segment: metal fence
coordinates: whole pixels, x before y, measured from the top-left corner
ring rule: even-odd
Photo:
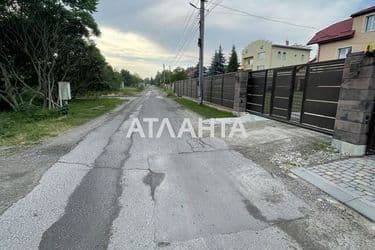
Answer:
[[[246,110],[249,112],[262,115],[279,120],[288,122],[332,134],[335,122],[338,102],[343,73],[345,59],[341,59],[317,63],[306,64],[256,71],[248,71],[248,76]],[[203,93],[204,101],[228,107],[233,109],[234,103],[236,73],[230,73],[205,77]],[[180,96],[185,96],[197,98],[198,78],[174,82],[175,93]]]
[[[344,65],[345,59],[317,63],[300,65],[257,71],[249,72],[247,95],[247,110],[250,112],[261,114],[284,121],[302,125],[329,133],[333,133],[334,126]]]
[[[223,106],[233,108],[234,102],[234,93],[236,77],[236,72],[230,73],[204,77],[203,94],[204,101]],[[185,96],[193,98],[197,98],[198,79],[194,78],[175,82],[174,87],[175,93],[180,96]]]
[[[373,109],[371,117],[372,117],[370,123],[368,135],[368,139],[367,152],[369,154],[375,154],[375,101],[374,99],[373,108]]]

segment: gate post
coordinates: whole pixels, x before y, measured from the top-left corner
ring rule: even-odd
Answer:
[[[341,87],[335,124],[334,129],[334,133],[332,145],[341,151],[339,152],[352,156],[360,156],[365,155],[368,138],[368,134],[370,127],[370,123],[375,95],[375,57],[366,56],[363,52],[350,54],[346,59],[343,74],[343,78]]]
[[[234,97],[234,101],[233,108],[235,112],[246,112],[247,92],[247,88],[249,72],[247,71],[238,71],[236,74],[235,78]]]

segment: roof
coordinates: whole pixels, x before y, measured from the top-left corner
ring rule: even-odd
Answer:
[[[314,44],[318,43],[318,44],[341,40],[348,39],[353,37],[355,32],[352,28],[353,24],[353,19],[351,18],[346,20],[345,20],[334,24],[316,33],[314,37],[306,44],[309,45]]]
[[[273,47],[279,47],[292,49],[303,50],[311,51],[311,48],[307,47],[292,45],[286,45],[272,44]]]
[[[353,18],[359,16],[367,14],[373,12],[375,12],[375,6],[370,7],[357,12],[351,15],[352,18],[348,19],[340,22],[338,22],[322,30],[315,34],[315,36],[306,44],[309,45],[318,43],[319,44],[335,41],[348,39],[353,37],[355,32],[352,28],[353,24]]]
[[[351,15],[351,17],[355,17],[367,14],[373,12],[375,12],[375,6],[374,6],[367,8],[357,12]]]

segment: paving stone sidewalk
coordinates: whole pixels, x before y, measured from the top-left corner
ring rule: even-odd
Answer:
[[[304,168],[298,168],[292,171],[292,172],[313,184],[334,197],[371,219],[374,220],[375,216],[375,156],[364,156],[366,157],[352,158],[344,160],[321,165]]]
[[[322,165],[320,165],[308,168],[311,171],[343,188],[347,189],[353,193],[356,194],[362,198],[375,203],[375,156],[366,156],[368,157],[354,158]]]

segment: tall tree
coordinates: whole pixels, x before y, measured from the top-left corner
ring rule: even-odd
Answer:
[[[218,53],[216,49],[213,58],[212,56],[211,64],[209,70],[209,75],[213,75],[217,74],[218,62]]]
[[[218,74],[222,74],[225,73],[225,62],[226,62],[221,45],[219,46],[218,55],[218,65],[217,72]]]
[[[188,79],[188,76],[183,68],[177,67],[178,68],[174,69],[171,75],[170,81],[171,83],[176,81]]]
[[[126,70],[122,69],[124,70],[121,70],[121,73],[123,80],[125,86],[131,86],[132,81],[131,77],[132,79],[130,71]]]
[[[90,34],[98,35],[99,31],[92,15],[96,8],[97,0],[8,0],[0,2],[0,66],[3,82],[0,86],[0,97],[7,102],[14,109],[25,102],[22,94],[26,91],[32,94],[28,101],[31,104],[36,97],[42,98],[45,107],[53,108],[57,103],[56,82],[64,79],[70,69],[76,65],[71,59],[79,57],[69,56],[75,54],[71,45],[76,41],[88,38]],[[27,68],[26,72],[21,68]]]
[[[126,70],[122,69],[124,70],[121,70],[121,73],[124,83],[125,86],[136,86],[143,80],[136,74],[132,74],[130,71]]]
[[[229,60],[227,71],[230,72],[234,72],[238,71],[239,66],[237,53],[234,45],[233,45],[231,53]]]
[[[215,51],[215,53],[212,59],[211,64],[209,71],[209,74],[212,75],[221,74],[225,73],[225,58],[222,49],[221,44],[218,51]]]

